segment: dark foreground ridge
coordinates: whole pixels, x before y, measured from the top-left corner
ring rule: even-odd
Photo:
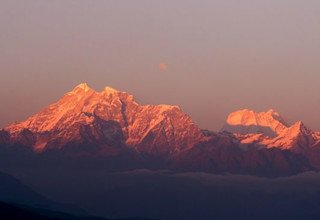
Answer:
[[[24,219],[29,220],[111,220],[109,219],[98,217],[79,217],[60,212],[55,212],[48,210],[38,209],[19,205],[0,202],[0,219],[3,220],[20,220]],[[112,219],[115,220],[149,220],[145,218],[126,218],[124,219]]]

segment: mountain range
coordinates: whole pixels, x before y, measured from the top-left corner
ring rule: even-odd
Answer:
[[[180,107],[168,105],[142,105],[136,102],[134,97],[130,94],[107,87],[98,92],[89,87],[86,83],[82,83],[66,94],[59,100],[24,121],[12,124],[0,130],[0,142],[3,149],[21,148],[30,150],[39,157],[51,153],[78,159],[83,158],[103,158],[107,161],[115,161],[125,163],[128,167],[133,166],[140,168],[160,168],[190,171],[201,171],[217,173],[234,173],[264,175],[289,175],[305,171],[318,171],[320,167],[319,159],[320,155],[320,132],[313,131],[300,121],[290,125],[273,109],[263,112],[257,112],[247,109],[234,112],[229,115],[221,131],[215,132],[201,129]]]

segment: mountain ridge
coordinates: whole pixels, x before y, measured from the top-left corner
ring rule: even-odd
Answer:
[[[54,146],[60,148],[69,142],[77,142],[90,141],[92,138],[106,144],[115,140],[121,140],[116,144],[121,145],[120,142],[124,142],[129,146],[133,148],[145,148],[148,144],[157,147],[161,141],[163,145],[169,145],[164,153],[177,150],[181,147],[190,147],[197,141],[204,137],[201,132],[200,128],[192,121],[191,117],[186,114],[177,106],[161,105],[140,105],[135,101],[133,96],[127,93],[118,91],[110,87],[106,87],[103,91],[97,92],[92,89],[86,84],[80,84],[55,103],[50,105],[25,121],[10,125],[3,130],[9,133],[11,142],[15,142],[21,136],[27,136],[31,133],[36,134],[29,138],[26,145],[32,145],[36,151],[41,151],[48,147]],[[89,135],[82,135],[84,133]]]
[[[314,149],[320,148],[320,134],[309,129],[301,121],[290,125],[282,119],[279,113],[272,109],[265,112],[256,112],[252,110],[245,109],[231,113],[227,118],[226,123],[220,132],[216,132],[201,130],[188,114],[184,113],[180,107],[168,105],[140,105],[132,95],[106,86],[100,93],[92,89],[86,83],[82,83],[66,94],[60,99],[24,121],[12,124],[1,130],[0,135],[0,143],[7,145],[15,145],[27,147],[40,154],[47,151],[56,151],[64,154],[111,157],[116,157],[125,155],[146,164],[158,161],[166,168],[197,170],[203,170],[215,172],[258,172],[263,171],[268,172],[280,170],[290,173],[318,169],[318,165],[314,167]]]

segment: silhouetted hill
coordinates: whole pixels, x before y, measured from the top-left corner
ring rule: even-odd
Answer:
[[[24,220],[22,219],[29,220],[107,220],[106,218],[96,217],[79,217],[60,212],[56,212],[48,210],[37,209],[25,206],[0,202],[0,219],[3,220]],[[140,218],[128,218],[124,219],[121,220],[146,220],[148,219]],[[117,219],[120,220],[122,219]]]
[[[62,204],[55,202],[36,192],[34,190],[20,182],[19,180],[13,177],[6,173],[0,172],[0,201],[24,205],[26,204],[29,206],[48,209],[61,211],[68,212],[76,214],[85,214],[84,211],[72,205]]]

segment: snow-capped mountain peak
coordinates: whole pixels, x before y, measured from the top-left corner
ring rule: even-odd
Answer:
[[[231,113],[227,118],[227,120],[222,130],[227,131],[234,133],[246,134],[255,133],[262,133],[268,136],[275,136],[279,134],[288,128],[287,124],[281,117],[279,113],[272,109],[265,112],[256,112],[252,110],[246,109],[245,109]]]
[[[111,87],[108,86],[104,88],[103,92],[110,93],[118,93],[119,91]]]
[[[73,92],[82,91],[86,92],[90,90],[91,90],[91,89],[87,83],[82,83],[78,85],[71,91]]]
[[[27,138],[26,145],[31,145],[37,150],[43,150],[47,148],[61,148],[67,144],[74,143],[78,144],[91,143],[98,145],[115,145],[119,146],[125,143],[130,147],[135,148],[140,148],[151,152],[156,150],[164,153],[181,149],[191,147],[204,137],[202,132],[187,114],[175,106],[163,105],[140,105],[134,101],[133,96],[127,93],[119,91],[110,87],[106,87],[103,91],[97,92],[89,87],[86,83],[81,83],[55,103],[50,105],[25,121],[8,126],[5,130],[9,132],[12,142]]]
[[[153,164],[163,163],[167,165],[184,169],[189,166],[193,169],[208,170],[215,169],[219,171],[238,171],[264,168],[268,171],[271,166],[290,172],[296,169],[296,163],[305,163],[305,159],[301,160],[300,155],[311,155],[315,164],[320,168],[317,157],[309,151],[313,149],[320,149],[320,133],[314,132],[305,126],[301,121],[290,126],[283,120],[279,113],[272,109],[265,112],[256,112],[252,110],[245,109],[231,113],[228,117],[222,132],[203,131],[195,124],[190,116],[183,112],[179,106],[165,105],[141,105],[137,103],[132,95],[106,86],[102,91],[98,92],[91,88],[86,83],[82,83],[66,94],[60,99],[24,121],[13,124],[0,131],[0,145],[26,146],[37,152],[52,150],[64,154],[115,157],[137,160],[143,163],[151,158]],[[298,165],[298,170],[304,170],[305,166]]]

